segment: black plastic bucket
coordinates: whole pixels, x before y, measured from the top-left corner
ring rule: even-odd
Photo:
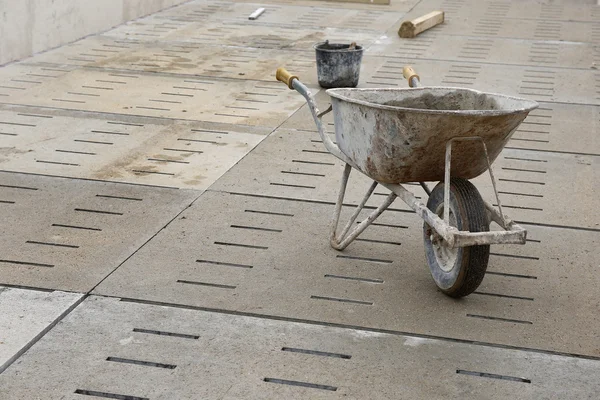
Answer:
[[[336,88],[355,87],[358,85],[363,51],[362,47],[357,45],[351,50],[351,44],[333,44],[328,42],[315,44],[318,81],[320,86],[324,88]]]

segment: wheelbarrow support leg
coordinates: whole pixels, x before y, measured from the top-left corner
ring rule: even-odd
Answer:
[[[335,209],[330,236],[330,243],[332,247],[338,250],[343,250],[354,240],[374,221],[378,218],[381,213],[391,205],[397,196],[393,193],[390,193],[384,202],[365,219],[352,229],[353,226],[358,216],[363,209],[366,203],[371,196],[378,184],[375,180],[355,210],[339,236],[337,234],[340,216],[348,180],[353,166],[346,164],[343,175],[339,194]]]
[[[459,137],[449,140],[446,144],[445,169],[444,194],[444,213],[443,218],[445,223],[448,224],[449,218],[449,213],[450,181],[452,143],[462,141],[479,141],[482,145],[483,150],[488,169],[488,171],[494,191],[499,213],[486,204],[488,210],[491,214],[490,219],[497,223],[504,229],[509,230],[511,225],[504,214],[503,214],[501,202],[497,189],[496,182],[492,167],[489,158],[487,147],[484,140],[478,136],[474,137]]]

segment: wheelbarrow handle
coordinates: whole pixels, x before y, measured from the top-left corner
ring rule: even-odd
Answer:
[[[413,68],[412,66],[405,66],[403,69],[403,74],[404,78],[406,78],[408,82],[410,87],[418,87],[418,86],[420,82],[420,78],[419,76]]]
[[[286,84],[290,89],[294,89],[293,84],[294,79],[299,79],[297,76],[293,75],[286,70],[285,68],[281,67],[277,69],[276,74],[276,79]]]

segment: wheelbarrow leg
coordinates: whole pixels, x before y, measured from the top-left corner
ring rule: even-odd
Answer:
[[[347,184],[352,167],[348,164],[346,164],[342,177],[341,184],[336,205],[335,207],[334,214],[331,225],[330,240],[331,245],[335,248],[334,243],[336,243],[337,229],[339,223],[339,219],[347,185]]]
[[[352,167],[347,163],[343,175],[339,194],[335,209],[330,236],[330,243],[332,247],[338,250],[343,250],[354,240],[386,209],[391,205],[397,196],[393,193],[390,193],[384,202],[365,219],[351,230],[358,216],[363,209],[366,203],[379,183],[374,181],[360,203],[355,210],[339,236],[337,234],[340,216],[348,180]]]

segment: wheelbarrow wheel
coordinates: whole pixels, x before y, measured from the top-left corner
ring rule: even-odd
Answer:
[[[477,289],[484,277],[489,259],[490,245],[479,245],[452,249],[447,246],[441,237],[425,222],[424,227],[424,241],[426,257],[431,274],[437,286],[448,296],[458,298],[468,295]],[[489,231],[489,222],[484,202],[474,185],[467,180],[459,178],[452,178],[450,184],[450,210],[449,221],[451,225],[462,231],[479,232]],[[427,204],[428,208],[442,218],[444,211],[444,185],[441,181],[432,191]]]

